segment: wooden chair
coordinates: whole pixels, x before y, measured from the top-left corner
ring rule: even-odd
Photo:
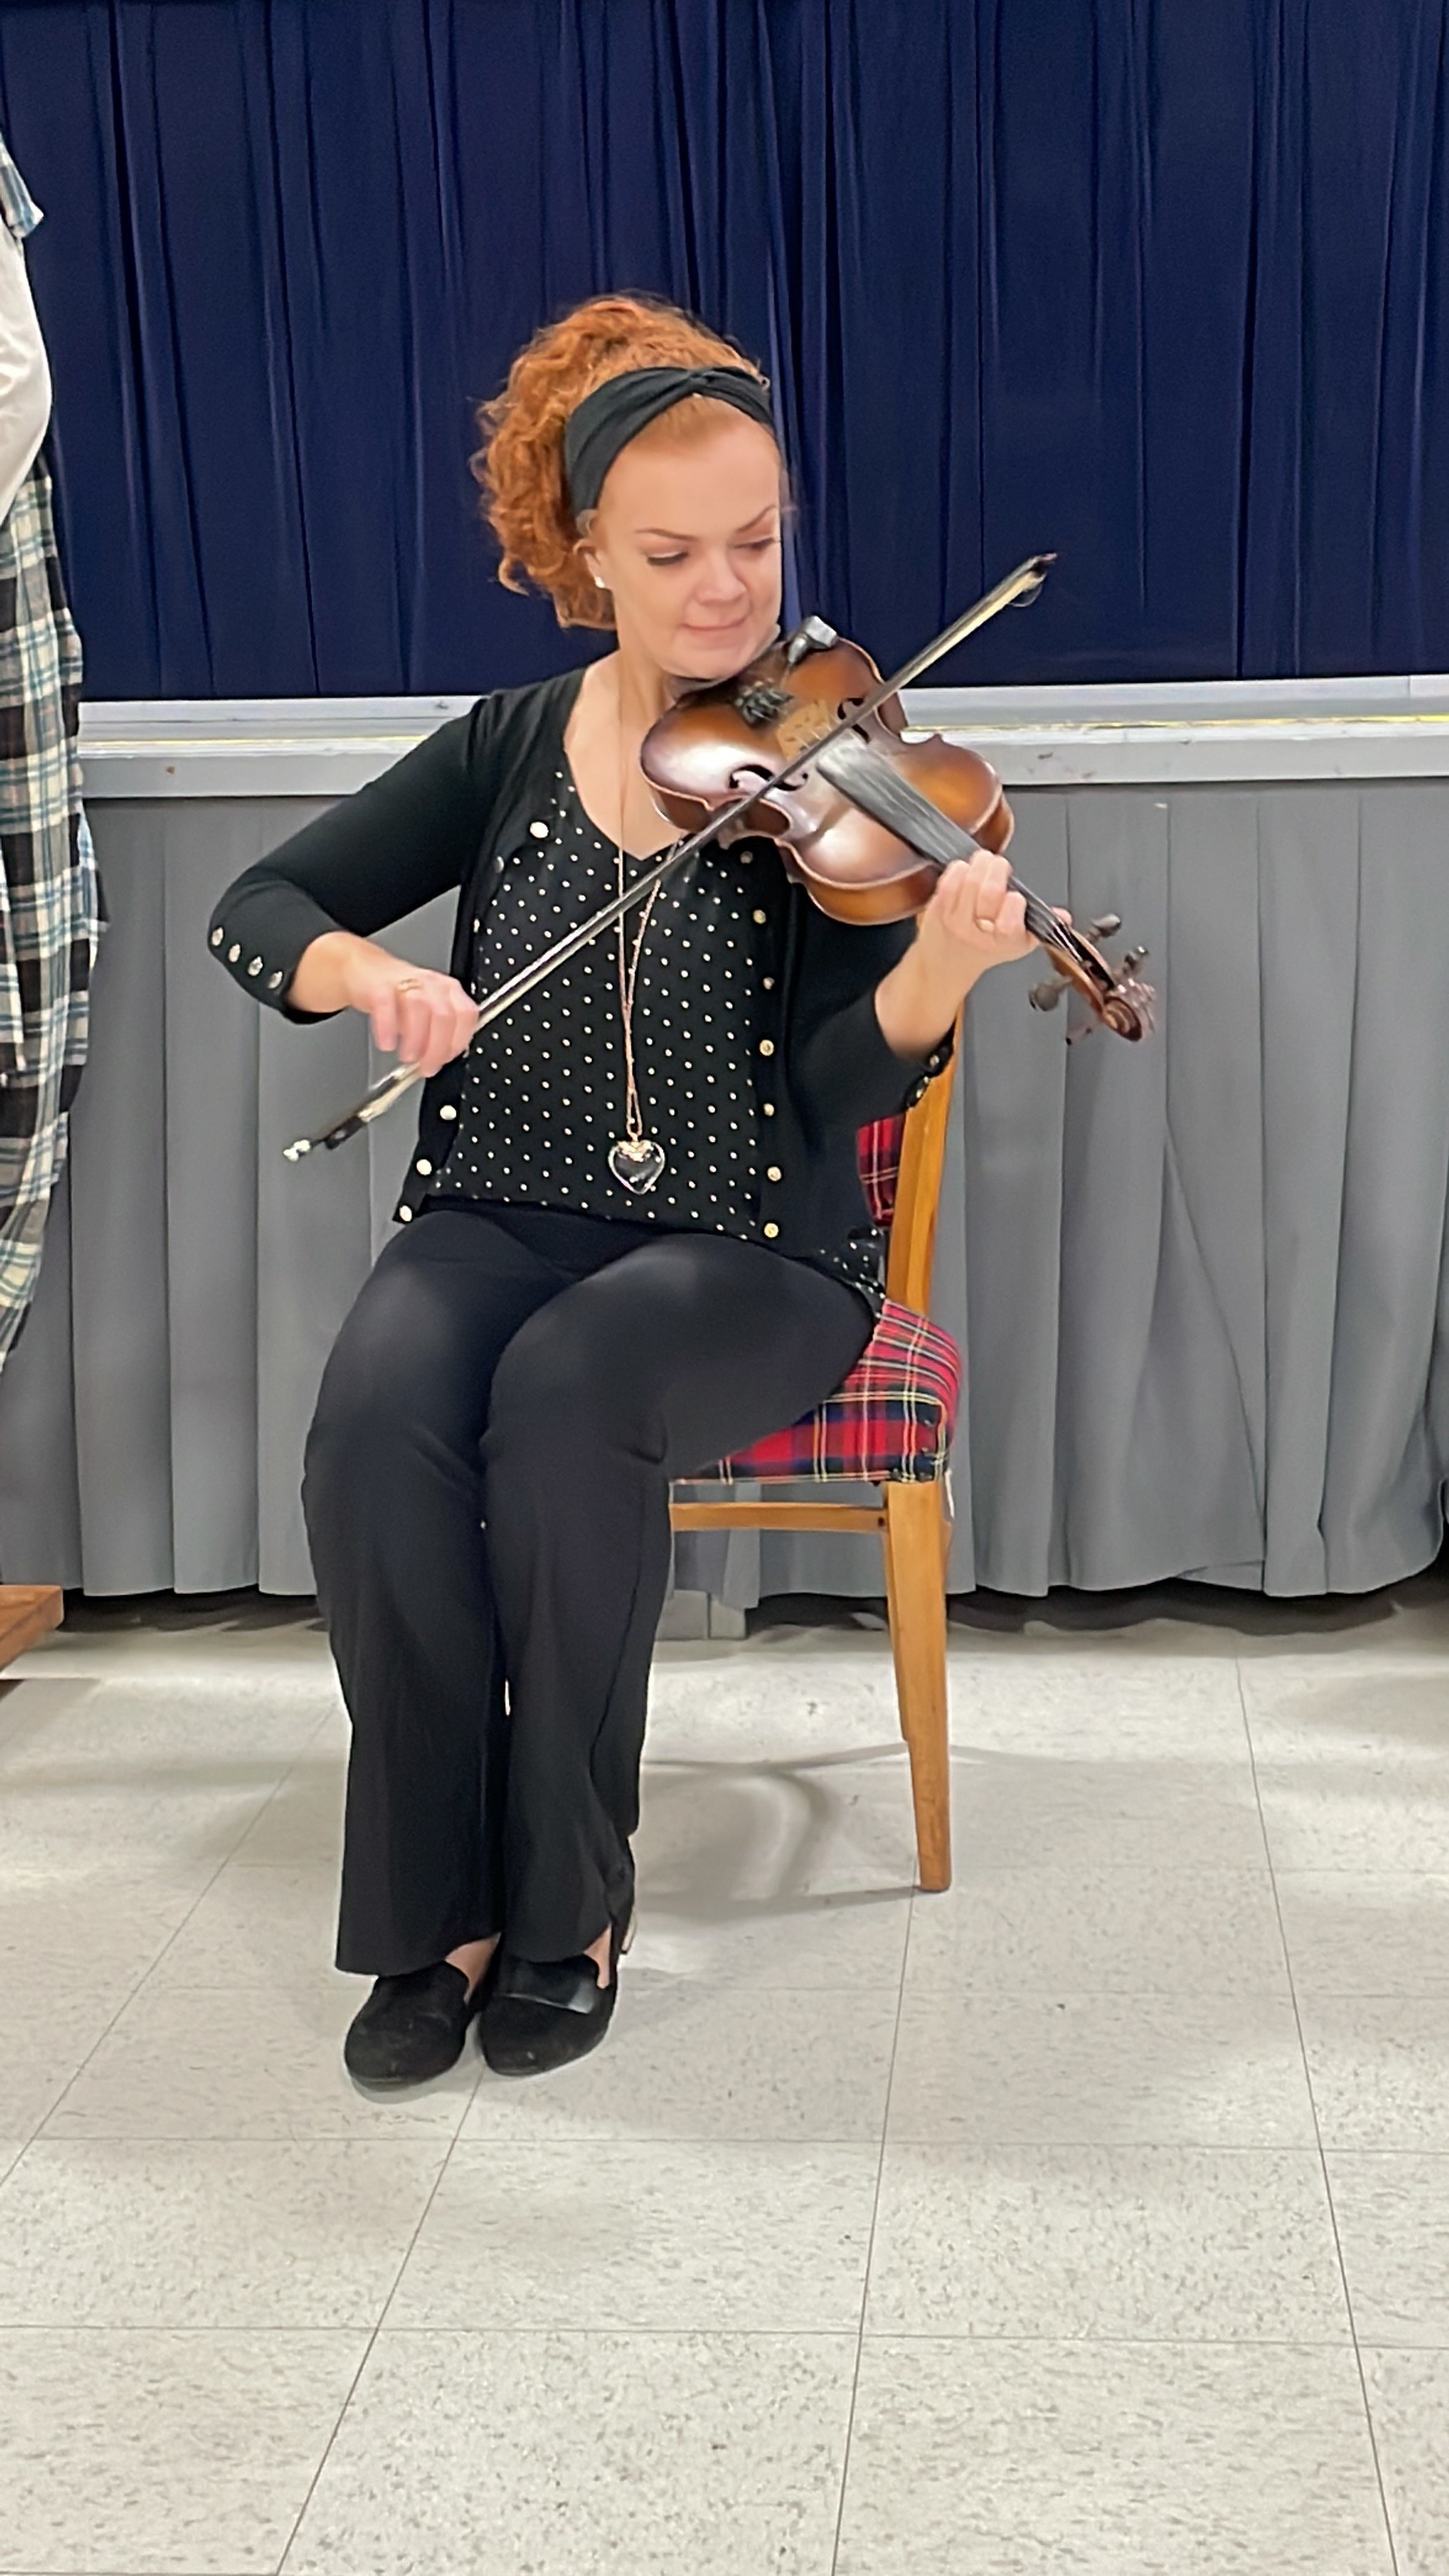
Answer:
[[[63,1596],[59,1587],[38,1585],[0,1585],[0,1669],[10,1663],[52,1629],[61,1625],[64,1612]]]
[[[961,1357],[951,1337],[928,1320],[939,1196],[955,1057],[902,1117],[860,1131],[861,1176],[873,1215],[890,1229],[885,1311],[861,1360],[838,1394],[801,1422],[689,1481],[691,1498],[672,1503],[673,1526],[681,1531],[743,1527],[771,1530],[877,1531],[882,1539],[900,1722],[909,1754],[921,1888],[936,1892],[951,1883],[951,1841],[946,1639],[946,1571],[951,1533],[947,1471],[961,1384]],[[819,1499],[693,1499],[697,1485],[785,1482],[876,1484],[878,1504]]]

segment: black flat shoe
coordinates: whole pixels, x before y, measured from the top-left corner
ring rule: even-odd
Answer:
[[[558,1962],[536,1963],[505,1954],[479,2021],[479,2043],[485,2062],[496,2075],[519,2077],[553,2071],[594,2051],[605,2037],[613,2014],[618,1988],[619,1959],[632,1936],[632,1913],[611,1925],[609,1985],[600,1989],[596,1962],[584,1954]]]
[[[401,1976],[381,1977],[349,2028],[344,2044],[344,2064],[354,2080],[373,2089],[394,2089],[427,2081],[452,2069],[461,2054],[468,2026],[480,2007],[484,1977],[471,1993],[464,1972],[444,1961]]]

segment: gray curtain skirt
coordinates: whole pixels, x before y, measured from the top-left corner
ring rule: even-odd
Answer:
[[[1113,910],[1150,950],[1162,1032],[1135,1050],[1098,1033],[1067,1050],[1062,1023],[1027,1008],[1030,966],[993,974],[973,998],[945,1182],[935,1312],[967,1348],[969,1385],[955,1459],[953,1588],[1120,1587],[1186,1574],[1288,1596],[1369,1589],[1424,1566],[1439,1550],[1449,1434],[1449,903],[1449,781],[1013,789],[1018,872],[1082,920]],[[350,1019],[299,1031],[248,1005],[209,962],[203,933],[212,901],[237,871],[319,809],[302,798],[101,801],[91,811],[111,915],[96,984],[93,1052],[75,1115],[69,1181],[54,1208],[36,1306],[0,1384],[0,1573],[108,1594],[312,1588],[298,1499],[302,1442],[326,1352],[382,1240],[413,1129],[407,1108],[334,1155],[286,1166],[283,1143],[345,1105],[371,1077],[365,1030]],[[741,1535],[680,1541],[676,1580],[743,1608],[767,1592],[880,1593],[873,1540]],[[445,957],[449,906],[409,922],[396,944],[426,963]]]

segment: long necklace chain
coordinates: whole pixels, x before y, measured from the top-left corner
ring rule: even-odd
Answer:
[[[640,1142],[644,1132],[637,1082],[633,1027],[636,988],[641,954],[659,889],[655,889],[645,902],[631,956],[627,956],[624,920],[622,916],[617,926],[619,989],[626,1078],[625,1133],[631,1142]],[[617,887],[621,896],[625,889],[625,855],[621,842],[617,849]]]
[[[623,915],[617,923],[617,967],[626,1082],[625,1133],[611,1148],[607,1159],[614,1178],[633,1195],[643,1195],[656,1185],[666,1166],[666,1157],[659,1143],[646,1135],[639,1096],[634,1039],[634,1011],[640,960],[659,890],[657,886],[643,908],[631,955],[627,948]],[[620,897],[625,891],[626,869],[624,843],[627,767],[621,729],[619,787],[619,827],[616,839],[617,887]]]

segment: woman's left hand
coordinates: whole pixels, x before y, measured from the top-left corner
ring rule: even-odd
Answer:
[[[1037,944],[1026,930],[1024,897],[1009,888],[1010,869],[1006,858],[981,850],[968,862],[954,861],[945,868],[930,900],[918,917],[915,943],[876,989],[876,1012],[883,1032],[893,1051],[907,1059],[925,1054],[948,1034],[970,989],[991,966],[1027,956]]]
[[[1009,889],[1010,870],[1007,858],[980,850],[969,862],[955,861],[945,867],[935,891],[918,920],[917,941],[923,967],[954,993],[957,1006],[981,974],[994,965],[1025,957],[1037,943],[1026,930],[1024,896]]]

